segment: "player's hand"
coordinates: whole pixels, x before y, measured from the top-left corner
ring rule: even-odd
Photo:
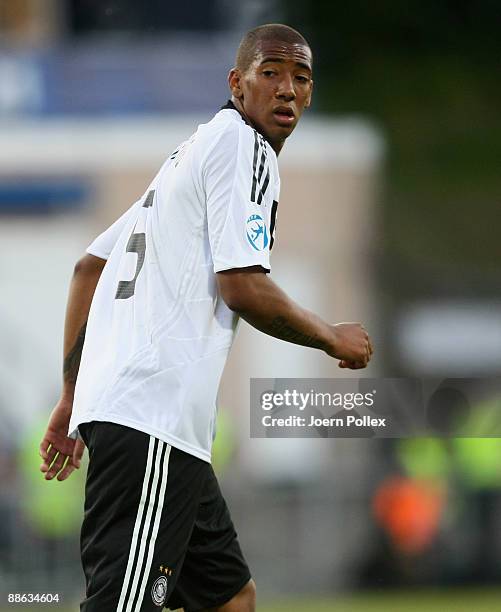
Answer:
[[[71,414],[71,403],[63,400],[60,400],[54,409],[49,420],[47,430],[41,442],[39,451],[43,461],[40,467],[41,472],[45,473],[45,479],[50,480],[57,476],[57,480],[61,481],[66,479],[74,470],[80,467],[81,459],[85,447],[83,443],[80,439],[76,440],[72,439],[67,436],[68,426]]]
[[[367,367],[367,363],[350,361],[345,360],[341,360],[338,364],[339,369],[340,368],[346,368],[354,370],[358,369],[362,369],[366,367]]]
[[[339,367],[341,368],[358,369],[365,368],[371,359],[373,352],[373,347],[369,335],[361,323],[341,323],[332,326],[333,337],[332,348],[326,352],[331,356],[340,360]]]

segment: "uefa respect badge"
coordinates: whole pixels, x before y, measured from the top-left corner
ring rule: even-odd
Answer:
[[[246,220],[246,232],[247,238],[250,244],[255,250],[260,251],[264,250],[268,245],[269,241],[267,229],[262,216],[258,214],[253,214]]]

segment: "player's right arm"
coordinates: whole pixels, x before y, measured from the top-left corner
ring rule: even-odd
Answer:
[[[270,183],[267,183],[266,197],[260,202],[253,198],[253,186],[262,183],[262,179],[272,168],[268,155],[261,154],[251,130],[235,123],[229,125],[214,141],[203,165],[203,182],[206,194],[208,231],[212,257],[220,294],[228,306],[254,327],[267,334],[289,342],[321,349],[331,356],[340,360],[340,366],[355,369],[366,367],[372,353],[372,347],[367,333],[360,323],[341,323],[337,325],[330,325],[313,313],[303,308],[286,295],[265,273],[270,270],[269,255],[270,241],[263,239],[261,243],[253,242],[248,230],[264,229],[264,236],[271,234],[271,210]]]
[[[355,369],[366,367],[372,355],[372,345],[367,332],[360,323],[341,323],[334,325],[329,324],[312,312],[303,308],[293,300],[271,280],[260,266],[235,269],[220,272],[216,275],[220,294],[228,307],[257,329],[276,338],[293,343],[323,350],[330,356],[340,360],[340,366]]]

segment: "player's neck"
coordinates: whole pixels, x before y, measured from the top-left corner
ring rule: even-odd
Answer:
[[[232,104],[242,117],[244,121],[262,135],[268,142],[278,156],[285,143],[285,139],[278,142],[273,141],[255,125],[245,112],[241,103],[239,99],[232,96],[231,99]]]

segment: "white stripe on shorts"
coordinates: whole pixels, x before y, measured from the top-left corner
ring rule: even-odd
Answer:
[[[116,612],[139,612],[141,606],[145,588],[150,569],[164,501],[168,472],[168,464],[171,446],[150,436],[146,468],[143,483],[142,491],[132,537],[127,566]],[[138,597],[138,585],[141,574],[143,578]],[[148,539],[148,536],[153,521],[153,528],[152,534]],[[153,469],[153,476],[151,486],[149,484]],[[142,524],[146,510],[146,515],[143,527]],[[134,576],[130,586],[132,572]],[[136,604],[133,608],[136,599]]]

